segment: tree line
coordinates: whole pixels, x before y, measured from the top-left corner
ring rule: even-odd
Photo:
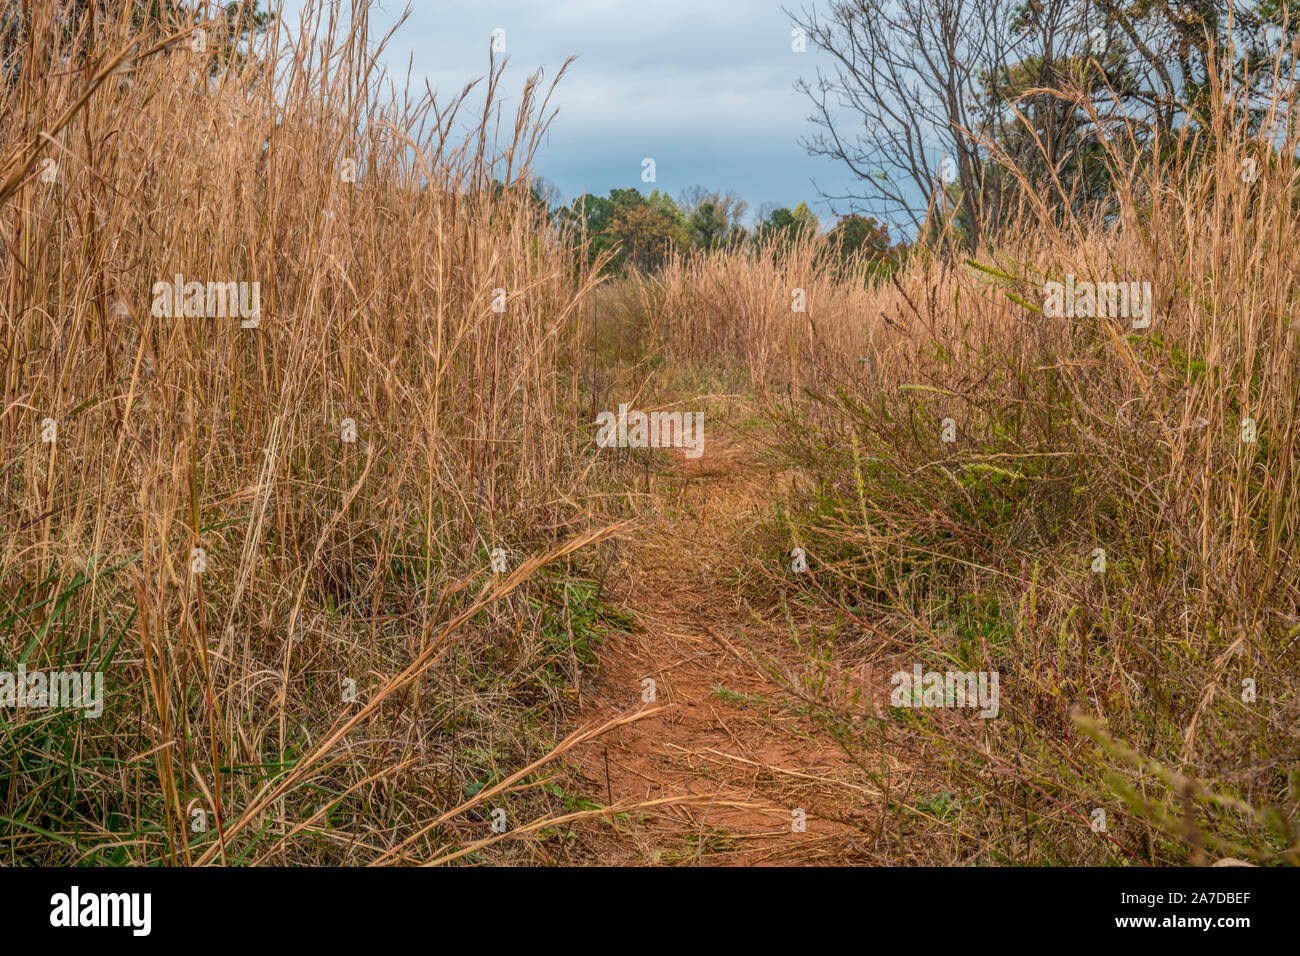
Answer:
[[[750,226],[746,225],[750,204],[731,191],[721,192],[694,185],[675,199],[657,188],[646,194],[635,188],[614,188],[605,196],[583,194],[566,204],[553,204],[546,183],[536,182],[533,193],[539,204],[547,207],[547,214],[572,236],[585,238],[591,263],[604,258],[608,272],[631,270],[654,271],[675,255],[729,248],[747,248],[815,238],[822,235],[822,223],[804,201],[792,209],[769,204],[759,209]],[[902,244],[892,244],[887,227],[873,217],[850,213],[840,217],[826,233],[823,253],[845,260],[858,255],[866,264],[883,269],[896,264],[902,251]]]

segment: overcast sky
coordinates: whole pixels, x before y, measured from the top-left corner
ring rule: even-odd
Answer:
[[[534,166],[568,198],[585,191],[604,195],[613,187],[660,188],[675,197],[692,184],[738,192],[755,210],[767,201],[790,207],[806,200],[828,226],[832,220],[812,181],[832,193],[843,191],[849,177],[829,159],[809,156],[798,141],[810,131],[808,101],[792,88],[799,75],[812,79],[823,54],[791,52],[791,22],[775,0],[408,0],[412,13],[387,47],[384,61],[393,77],[404,77],[410,59],[413,79],[422,86],[424,77],[441,95],[455,95],[467,80],[485,73],[492,30],[503,28],[509,65],[501,88],[515,103],[525,75],[541,67],[550,78],[570,53],[577,56],[551,102],[560,110]],[[407,0],[381,0],[372,10],[372,41],[391,28],[408,6]],[[657,182],[642,183],[642,159],[655,159]],[[282,10],[294,26],[302,0],[286,0]]]

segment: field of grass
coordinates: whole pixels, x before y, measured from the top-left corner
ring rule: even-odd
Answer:
[[[1018,227],[980,255],[917,246],[894,275],[825,256],[817,239],[676,257],[658,272],[609,280],[535,200],[530,161],[549,123],[549,84],[535,77],[502,116],[494,63],[484,109],[387,84],[362,12],[345,28],[318,4],[301,35],[273,23],[256,58],[193,48],[189,26],[157,35],[102,21],[72,35],[39,11],[21,43],[22,67],[0,85],[0,670],[103,672],[103,713],[19,707],[0,709],[0,864],[346,864],[428,862],[554,863],[572,818],[599,818],[604,792],[573,794],[547,776],[595,729],[573,727],[574,689],[600,662],[603,643],[636,624],[606,597],[615,541],[655,507],[650,455],[602,453],[591,422],[600,409],[742,391],[765,453],[792,477],[734,559],[732,590],[806,654],[784,688],[831,746],[841,749],[930,863],[1069,864],[1300,862],[1300,572],[1297,173],[1294,140],[1279,150],[1238,122],[1232,90],[1217,90],[1207,128],[1134,157],[1121,137],[1105,145],[1120,189],[1114,207],[1089,217],[1045,210],[1026,182]],[[863,707],[861,673],[913,667],[999,673],[1000,714]],[[1151,321],[1044,315],[1045,282],[1149,282]],[[257,285],[258,312],[211,315],[208,283]],[[158,283],[202,284],[198,315],[167,307]],[[918,767],[909,785],[881,784],[887,754]],[[509,805],[509,833],[491,828],[493,809]],[[807,553],[808,572],[790,571],[791,549]]]

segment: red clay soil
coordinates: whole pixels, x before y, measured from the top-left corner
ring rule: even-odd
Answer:
[[[623,714],[655,709],[654,715],[612,731],[574,751],[575,787],[594,805],[624,807],[669,796],[681,801],[649,809],[635,809],[583,826],[578,837],[595,862],[610,864],[787,864],[836,863],[855,856],[869,807],[873,821],[880,813],[879,793],[825,733],[818,733],[758,661],[792,674],[802,666],[790,635],[756,621],[735,595],[730,573],[744,560],[745,538],[777,497],[782,476],[758,462],[754,444],[710,435],[702,458],[692,461],[675,453],[670,473],[655,475],[645,516],[624,548],[623,567],[611,595],[639,622],[633,633],[604,642],[598,668],[580,686],[578,725],[589,725]],[[646,677],[655,680],[656,701],[642,701]],[[806,830],[796,830],[797,809],[806,814]]]

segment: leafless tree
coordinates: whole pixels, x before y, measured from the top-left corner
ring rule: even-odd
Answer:
[[[1294,0],[830,0],[788,15],[814,45],[830,55],[832,67],[797,85],[812,102],[814,131],[804,142],[811,153],[837,159],[853,173],[857,183],[841,195],[822,192],[822,197],[920,234],[937,207],[959,223],[969,242],[976,247],[998,226],[1014,184],[988,157],[995,149],[1001,162],[1014,162],[1057,207],[1103,199],[1108,179],[1097,143],[1122,121],[1139,144],[1150,133],[1170,130],[1176,122],[1196,122],[1207,110],[1208,76],[1228,56],[1238,80],[1268,81],[1255,67],[1300,33],[1300,17],[1290,15]],[[1060,89],[1084,96],[1092,109],[1082,109],[1078,100],[1048,92]]]
[[[683,190],[678,199],[678,205],[688,219],[704,202],[712,203],[715,215],[719,216],[726,224],[727,228],[742,225],[749,208],[749,203],[730,190],[722,193],[697,184]]]
[[[919,231],[935,193],[954,179],[959,185],[973,237],[979,235],[981,218],[977,188],[978,166],[972,135],[983,133],[991,117],[982,114],[981,82],[988,65],[1009,59],[1007,17],[1010,5],[1002,0],[835,0],[824,17],[810,7],[790,16],[813,44],[827,52],[835,61],[834,76],[818,71],[815,83],[801,80],[797,87],[815,104],[811,119],[818,130],[804,142],[810,152],[835,158],[848,166],[858,179],[859,189],[830,199],[849,200],[855,208],[887,220],[909,222]]]
[[[920,232],[937,203],[959,202],[970,242],[977,247],[998,212],[1000,189],[986,177],[985,145],[1006,143],[1011,128],[1023,123],[1008,107],[1024,90],[1049,85],[1063,64],[1088,56],[1104,19],[1091,4],[1066,0],[833,0],[824,14],[811,7],[789,15],[811,42],[831,56],[835,68],[797,86],[812,101],[815,132],[803,142],[811,153],[831,157],[846,165],[858,180],[854,188],[840,195],[823,193],[824,198],[849,202],[854,209]],[[1049,165],[1058,165],[1069,147],[1069,123],[1052,116],[1055,106],[1043,98],[1026,104],[1043,139]]]

